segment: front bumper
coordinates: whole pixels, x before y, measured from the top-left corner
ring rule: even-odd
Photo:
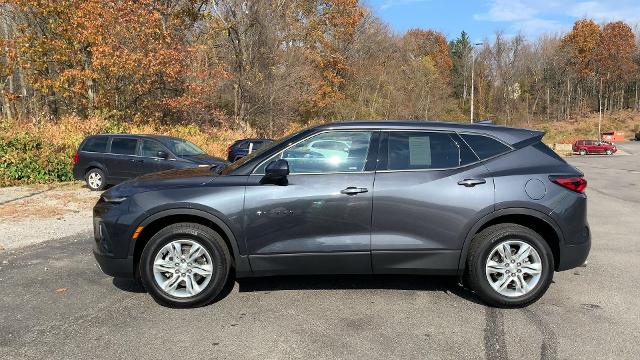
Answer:
[[[97,264],[102,271],[109,276],[118,277],[133,278],[135,275],[133,254],[129,251],[131,242],[131,237],[129,230],[128,222],[119,222],[123,217],[123,210],[128,209],[128,206],[115,203],[108,203],[101,197],[93,210],[93,222],[94,234],[93,253]]]
[[[98,253],[94,250],[93,254],[96,260],[96,262],[101,271],[107,275],[114,277],[123,278],[134,278],[134,274],[133,267],[134,262],[132,257],[128,257],[123,259],[114,258],[110,256]]]

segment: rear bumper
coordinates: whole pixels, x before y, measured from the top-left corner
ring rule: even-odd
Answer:
[[[578,244],[565,245],[560,248],[559,261],[557,271],[562,271],[571,269],[579,266],[585,263],[589,254],[591,246],[591,239],[589,234],[585,242]]]
[[[84,177],[85,174],[84,173],[80,167],[74,165],[72,170],[73,178],[76,180],[85,180]]]
[[[123,258],[125,259],[114,258],[107,255],[97,253],[95,250],[93,253],[97,264],[101,271],[107,275],[114,277],[125,278],[134,278],[133,263],[133,257]]]

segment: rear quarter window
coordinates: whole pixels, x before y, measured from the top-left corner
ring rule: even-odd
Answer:
[[[93,138],[89,138],[82,147],[81,151],[92,152],[105,153],[107,148],[108,138],[106,137],[95,137]]]
[[[463,134],[459,134],[464,140],[471,148],[480,159],[483,160],[506,152],[512,149],[510,147],[497,140],[487,136],[479,135]]]

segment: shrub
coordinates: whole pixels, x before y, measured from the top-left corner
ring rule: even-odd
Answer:
[[[65,117],[57,121],[39,124],[4,120],[0,120],[0,186],[39,183],[46,183],[72,180],[72,163],[73,155],[81,142],[86,136],[101,133],[148,133],[168,135],[184,138],[196,144],[211,155],[223,157],[227,146],[237,139],[256,135],[251,131],[241,131],[188,124],[166,125],[153,122],[142,122],[128,123],[98,118],[82,119],[78,117]]]

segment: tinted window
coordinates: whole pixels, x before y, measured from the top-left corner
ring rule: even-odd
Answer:
[[[159,156],[157,155],[159,151],[164,151],[166,152],[165,148],[160,144],[158,142],[151,140],[143,139],[142,141],[141,152],[141,156],[148,157],[155,157]]]
[[[98,152],[102,153],[106,152],[107,145],[108,141],[108,137],[95,137],[87,140],[82,148],[83,151],[94,152]]]
[[[204,151],[194,144],[188,141],[180,139],[166,139],[162,141],[175,155],[180,156],[192,156],[204,154]]]
[[[388,170],[395,170],[422,169],[438,169],[458,167],[460,165],[461,151],[458,145],[448,133],[426,132],[393,132],[389,134],[388,145]]]
[[[125,138],[113,138],[111,146],[111,153],[117,154],[130,155],[135,155],[136,151],[137,139]]]
[[[478,135],[461,134],[460,136],[464,139],[473,150],[480,159],[486,159],[502,153],[506,152],[510,150],[510,148],[504,144],[492,138],[486,136]]]
[[[289,163],[290,173],[321,173],[344,172],[358,172],[364,170],[368,154],[371,132],[365,131],[337,131],[318,134],[295,145],[274,156],[263,164],[255,172],[259,174],[264,173],[265,166],[270,162],[279,158],[285,159]],[[330,143],[332,146],[315,146],[322,143]]]

